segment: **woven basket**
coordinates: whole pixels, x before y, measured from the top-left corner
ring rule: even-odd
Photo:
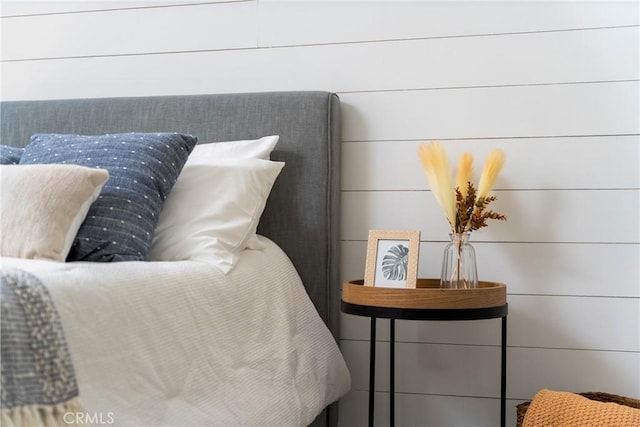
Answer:
[[[640,409],[640,400],[612,394],[599,392],[586,392],[582,393],[576,393],[591,400],[608,403],[615,403],[633,408]],[[516,427],[522,427],[525,415],[525,414],[531,403],[531,400],[517,405],[517,422]]]

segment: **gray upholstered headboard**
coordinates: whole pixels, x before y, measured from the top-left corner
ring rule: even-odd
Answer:
[[[187,133],[197,136],[200,143],[252,139],[277,133],[281,137],[271,159],[287,162],[277,180],[260,223],[259,232],[275,241],[290,257],[320,315],[338,339],[340,287],[339,277],[340,119],[339,99],[334,93],[306,92],[275,92],[186,96],[2,102],[0,107],[1,145],[25,146],[34,132],[57,133],[97,134],[138,131],[158,132],[163,131]]]

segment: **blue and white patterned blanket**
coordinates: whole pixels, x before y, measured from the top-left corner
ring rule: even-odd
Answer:
[[[58,313],[47,289],[35,275],[21,270],[3,268],[1,272],[0,315],[0,399],[2,414],[2,425],[26,425],[25,418],[42,418],[41,425],[49,424],[43,419],[60,412],[64,413],[77,405],[78,388],[70,355]]]

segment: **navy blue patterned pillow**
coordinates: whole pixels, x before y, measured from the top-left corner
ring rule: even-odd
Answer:
[[[79,230],[66,261],[89,261],[100,262],[144,260],[148,254],[159,215],[164,202],[197,141],[196,137],[175,133],[128,133],[96,136],[62,135],[58,134],[34,134],[20,159],[20,164],[65,163],[107,169],[110,176],[100,195],[90,208],[86,218]]]
[[[0,145],[0,164],[6,165],[11,164],[18,164],[24,150],[23,148],[13,147],[12,146]]]

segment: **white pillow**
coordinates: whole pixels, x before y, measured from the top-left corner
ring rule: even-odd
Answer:
[[[247,140],[223,142],[198,144],[191,153],[187,161],[186,165],[203,164],[229,158],[258,158],[268,160],[279,139],[279,135],[273,135],[260,138],[256,140]]]
[[[84,220],[91,205],[96,200],[109,176],[107,170],[73,165],[49,164],[36,165],[0,165],[0,201],[1,205],[0,224],[0,252],[1,256],[35,259],[45,259],[63,262],[66,258],[80,226]]]
[[[197,164],[206,164],[223,159],[234,158],[255,158],[268,160],[279,139],[279,135],[272,135],[253,140],[245,140],[198,144],[190,155],[186,164],[186,168]],[[265,249],[265,245],[260,241],[254,233],[246,243],[246,248],[257,250]]]
[[[198,260],[214,262],[224,274],[231,271],[238,259],[239,252],[246,248],[250,238],[255,235],[258,224],[273,184],[285,163],[259,159],[249,158],[247,159],[229,159],[207,164],[194,164],[185,166],[170,195],[165,202],[154,237],[149,257],[153,261]]]

